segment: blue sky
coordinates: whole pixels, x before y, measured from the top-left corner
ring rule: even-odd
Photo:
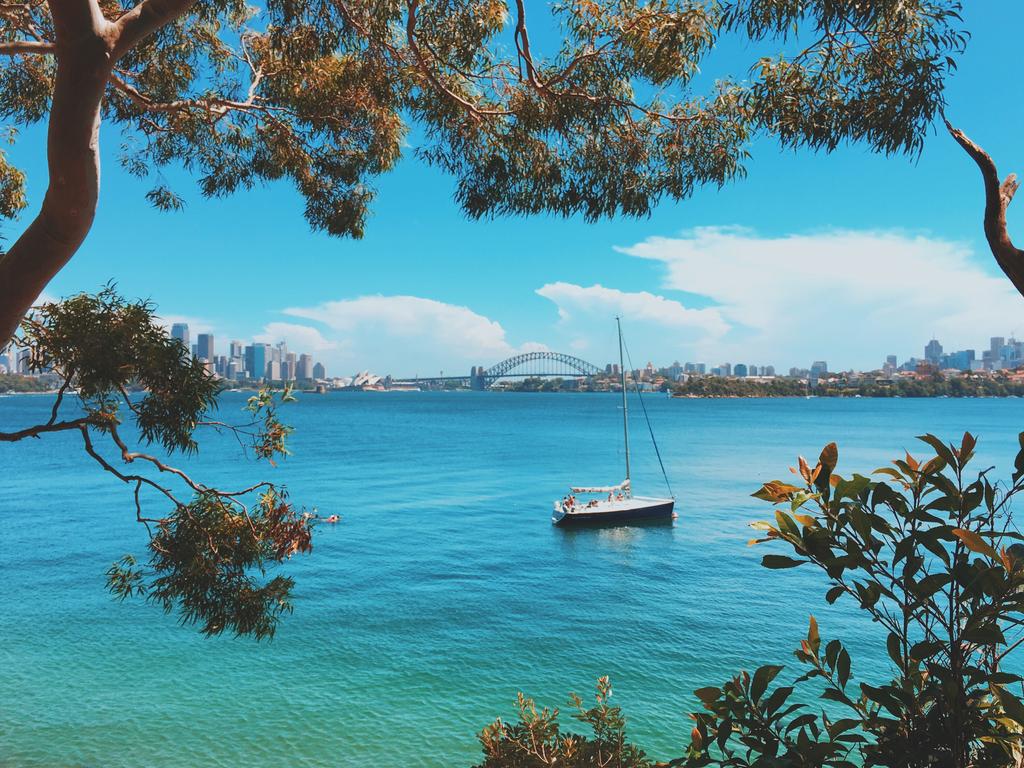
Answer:
[[[1024,334],[1024,305],[995,267],[981,232],[982,192],[977,168],[943,131],[934,130],[920,159],[880,158],[856,146],[825,155],[781,151],[770,140],[754,143],[747,179],[722,190],[701,189],[687,202],[661,205],[649,219],[588,223],[548,216],[469,222],[451,202],[452,180],[410,158],[378,183],[377,201],[363,241],[342,240],[310,232],[302,216],[303,201],[287,184],[275,184],[221,200],[203,200],[190,180],[170,174],[174,187],[188,201],[184,212],[165,214],[151,209],[143,196],[149,186],[120,171],[115,152],[121,136],[107,125],[101,132],[104,166],[99,216],[87,244],[46,290],[55,296],[93,289],[114,278],[124,294],[154,299],[166,319],[188,318],[196,329],[214,330],[222,350],[229,338],[287,339],[293,348],[312,350],[334,376],[364,369],[405,375],[489,365],[517,350],[545,347],[574,353],[602,365],[614,356],[614,314],[623,313],[635,362],[705,361],[808,366],[813,359],[827,359],[832,368],[877,366],[886,354],[917,355],[934,332],[948,348],[985,348],[989,335]],[[1020,96],[1019,30],[1024,29],[1024,4],[1017,0],[970,1],[965,17],[973,38],[948,89],[949,117],[994,156],[1003,174],[1024,170],[1024,100]],[[45,184],[43,130],[27,130],[9,156],[29,174],[30,205],[38,206]],[[1010,216],[1011,230],[1024,240],[1024,202],[1018,201]],[[741,71],[753,53],[739,49],[722,52]],[[3,228],[11,239],[28,216]]]

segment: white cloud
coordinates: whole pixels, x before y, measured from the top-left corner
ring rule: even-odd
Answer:
[[[544,352],[551,351],[548,345],[538,342],[527,342],[517,347],[516,352],[520,353],[537,352]]]
[[[290,351],[313,354],[338,349],[340,343],[324,338],[320,331],[312,327],[298,324],[282,322],[273,322],[266,325],[262,333],[254,337],[256,342],[275,344],[281,341],[285,341]]]
[[[321,324],[322,329],[283,323],[274,324],[319,333],[319,342],[333,345],[323,348],[323,356],[339,375],[372,366],[380,373],[392,373],[398,375],[433,374],[443,367],[456,374],[467,372],[472,365],[490,365],[517,352],[547,349],[542,343],[530,342],[517,346],[510,343],[501,324],[465,307],[420,297],[404,295],[390,296],[376,295],[328,302],[309,308],[297,307],[285,309],[283,314]]]
[[[535,292],[557,304],[560,319],[564,322],[570,321],[580,314],[598,314],[606,318],[613,315],[628,317],[631,322],[648,322],[674,329],[691,329],[713,337],[722,336],[730,327],[716,308],[690,309],[677,301],[647,292],[626,292],[597,284],[587,287],[565,282],[555,282],[543,286]]]
[[[551,331],[554,346],[577,354],[600,366],[619,358],[613,317],[621,315],[629,353],[635,364],[651,361],[670,362],[677,357],[684,358],[698,344],[715,342],[728,333],[730,327],[717,308],[693,309],[678,301],[646,291],[628,292],[598,284],[586,286],[565,282],[548,283],[536,290],[537,294],[553,302],[557,310],[558,319]]]
[[[937,336],[947,349],[984,348],[990,335],[1001,335],[1024,326],[1024,304],[1006,279],[983,270],[980,260],[965,245],[930,237],[891,232],[841,231],[767,238],[745,229],[701,228],[676,238],[653,237],[618,251],[662,263],[666,269],[664,287],[701,296],[734,330],[718,340],[710,334],[695,345],[693,355],[709,362],[734,361],[808,366],[812,359],[828,359],[833,367],[870,367],[879,365],[885,353],[920,356],[931,333]]]
[[[192,316],[173,314],[158,313],[154,320],[169,331],[174,324],[179,323],[188,323],[190,335],[194,341],[196,333],[214,333],[213,323],[205,319]]]

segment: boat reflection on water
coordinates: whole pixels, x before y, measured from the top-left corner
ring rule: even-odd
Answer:
[[[625,524],[584,523],[562,528],[559,537],[565,557],[574,562],[587,562],[588,566],[594,566],[593,558],[598,551],[625,565],[633,564],[635,555],[648,550],[654,540],[662,540],[664,544],[653,544],[657,549],[669,545],[668,539],[675,538],[677,529],[670,519],[636,521]]]

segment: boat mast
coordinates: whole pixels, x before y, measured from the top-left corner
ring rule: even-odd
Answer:
[[[620,317],[616,316],[616,321],[618,330],[618,334],[620,358],[620,368],[622,392],[622,403],[625,453],[625,468],[626,480],[630,481],[630,465],[627,398],[625,365],[623,357],[623,346]]]

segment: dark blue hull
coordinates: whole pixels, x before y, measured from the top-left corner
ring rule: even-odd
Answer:
[[[558,519],[553,521],[556,526],[561,527],[591,526],[600,525],[619,525],[643,522],[662,522],[671,521],[674,516],[674,501],[669,501],[665,503],[640,508],[594,512],[589,513],[584,510],[565,515]]]

